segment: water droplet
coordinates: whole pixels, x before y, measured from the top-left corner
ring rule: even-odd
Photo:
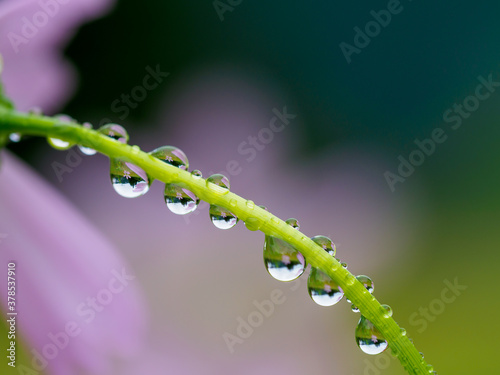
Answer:
[[[39,107],[32,107],[28,110],[28,114],[31,115],[36,115],[40,116],[43,115],[43,112],[41,108]]]
[[[274,224],[279,224],[280,222],[280,221],[277,217],[273,216],[271,218],[271,222]]]
[[[147,175],[144,170],[132,164],[119,159],[110,159],[110,176],[113,187],[118,194],[127,198],[135,198],[144,195],[149,189],[149,180]]]
[[[429,363],[426,367],[427,371],[430,373],[432,373],[434,369],[432,365],[430,364]]]
[[[214,192],[220,195],[223,195],[228,193],[230,188],[230,184],[228,178],[221,174],[212,174],[206,181],[207,187]]]
[[[246,206],[250,209],[254,209],[255,207],[255,205],[253,201],[249,200],[246,201]]]
[[[199,170],[196,169],[191,172],[191,176],[195,179],[199,179],[202,178],[202,172]]]
[[[405,328],[400,328],[400,332],[402,336],[406,336],[407,332]]]
[[[389,305],[383,304],[381,305],[383,310],[382,312],[385,318],[389,318],[392,317],[393,313],[392,309]]]
[[[132,148],[132,153],[136,155],[141,151],[140,146],[136,145],[133,145]]]
[[[237,205],[237,200],[235,199],[231,199],[230,202],[229,201],[231,207],[236,207]]]
[[[245,227],[251,231],[254,231],[259,230],[262,226],[263,222],[259,219],[255,217],[248,217],[245,222]]]
[[[330,254],[330,255],[335,256],[336,250],[335,244],[333,243],[331,239],[325,236],[319,235],[318,236],[312,237],[311,240],[313,241],[321,247]]]
[[[65,114],[57,114],[59,115],[55,115],[54,118],[55,120],[56,118],[57,122],[71,123],[76,123],[76,120],[70,116]]]
[[[366,289],[370,294],[372,294],[374,290],[374,284],[370,277],[369,277],[365,275],[359,275],[355,277]]]
[[[78,146],[79,150],[84,154],[90,156],[95,155],[97,151],[91,148],[79,145]]]
[[[337,303],[341,300],[344,295],[343,291],[339,285],[327,275],[321,271],[313,267],[312,266],[308,279],[308,290],[309,294],[313,301],[322,306],[331,306]]]
[[[122,143],[127,143],[129,140],[129,136],[126,130],[120,125],[112,123],[104,125],[97,130],[98,132],[107,136]]]
[[[280,281],[291,281],[299,277],[304,271],[306,262],[302,254],[288,243],[281,239],[271,236],[265,235],[264,252],[264,263],[267,270],[271,276]]]
[[[162,146],[150,152],[151,155],[171,165],[187,171],[189,167],[188,159],[184,152],[178,148],[173,146]]]
[[[58,150],[66,150],[72,147],[72,144],[69,142],[65,141],[55,138],[47,138],[48,143],[54,148]]]
[[[259,205],[258,207],[266,211],[268,211],[267,207],[263,205]]]
[[[89,122],[85,122],[81,125],[84,127],[88,129],[92,129],[93,127],[93,125]]]
[[[341,265],[344,269],[347,269],[348,268],[348,264],[346,262],[342,262]]]
[[[362,315],[355,330],[355,338],[358,345],[363,352],[367,354],[374,355],[382,353],[387,347],[388,343],[378,329],[368,320]]]
[[[229,229],[235,226],[239,219],[233,214],[228,210],[220,206],[214,205],[210,205],[209,215],[213,223],[217,228],[222,229]]]
[[[351,306],[351,310],[356,313],[358,313],[360,311],[358,307],[356,307],[353,303]]]
[[[200,201],[200,200],[195,194],[190,191],[179,186],[174,184],[166,184],[165,187],[164,196],[165,202],[168,208],[175,214],[184,215],[194,211],[197,207]]]
[[[294,218],[290,218],[286,220],[286,223],[292,227],[293,228],[298,230],[300,229],[300,225],[298,220]]]
[[[9,140],[12,142],[16,143],[20,141],[21,139],[21,134],[19,133],[10,133],[9,136]]]

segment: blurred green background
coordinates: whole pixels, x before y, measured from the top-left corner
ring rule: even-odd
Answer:
[[[442,119],[444,112],[474,93],[480,75],[500,81],[500,32],[498,25],[499,4],[492,2],[434,2],[421,0],[400,2],[403,9],[360,53],[353,55],[349,65],[338,46],[342,42],[353,44],[356,26],[363,28],[372,18],[369,11],[387,9],[387,1],[363,1],[338,3],[295,1],[243,1],[220,19],[211,1],[193,1],[121,0],[109,16],[83,26],[65,52],[80,74],[79,90],[62,112],[97,123],[104,117],[122,124],[132,133],[155,133],[154,117],[164,106],[163,98],[175,96],[177,85],[187,73],[200,67],[220,64],[251,74],[256,82],[270,80],[286,94],[286,104],[300,115],[287,158],[290,163],[299,155],[303,163],[346,146],[357,145],[384,158],[366,177],[396,204],[416,208],[407,215],[418,217],[412,234],[384,272],[374,276],[377,298],[393,305],[394,315],[440,374],[491,374],[500,372],[491,333],[500,328],[496,314],[500,304],[495,282],[500,258],[498,250],[500,242],[499,147],[500,90],[481,102],[456,131]],[[384,177],[386,170],[397,172],[399,154],[406,158],[416,147],[413,140],[428,138],[435,127],[444,128],[448,137],[404,183],[397,183],[395,192],[391,192]],[[122,122],[109,104],[142,81],[145,66],[158,64],[171,74],[166,83],[153,92]],[[409,321],[411,315],[440,297],[445,281],[456,279],[468,288],[452,303],[447,305],[421,333]],[[404,374],[395,358],[368,372],[366,362],[376,363],[375,358],[354,352],[345,367],[353,374]],[[40,152],[48,152],[44,141],[33,140],[10,147],[34,165]],[[49,168],[44,170],[48,178],[55,182],[53,171]],[[352,271],[371,274],[369,269]]]

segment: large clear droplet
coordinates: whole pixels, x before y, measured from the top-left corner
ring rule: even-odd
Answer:
[[[331,255],[335,256],[336,251],[336,247],[335,245],[330,238],[329,238],[325,236],[319,235],[311,238],[312,240],[320,246]]]
[[[214,174],[207,178],[206,183],[208,188],[214,192],[221,195],[227,194],[229,192],[230,186],[229,179],[225,176],[221,174]]]
[[[388,346],[387,340],[383,336],[379,330],[367,319],[362,315],[355,330],[355,338],[357,343],[361,350],[367,354],[376,355],[382,353]],[[383,305],[384,308],[386,305]]]
[[[278,238],[266,235],[265,237],[264,252],[264,261],[266,269],[272,277],[280,281],[291,281],[297,279],[304,271],[306,262],[303,255],[288,243]]]
[[[184,215],[193,212],[197,207],[200,201],[200,199],[193,193],[187,189],[183,188],[180,186],[173,184],[166,184],[165,187],[164,196],[167,207],[175,214]]]
[[[313,301],[322,306],[331,306],[337,303],[341,300],[344,295],[344,293],[340,286],[326,274],[316,268],[312,267],[308,279],[308,291],[310,296]]]
[[[148,192],[149,188],[149,180],[147,175],[144,170],[132,164],[119,159],[110,159],[110,176],[113,187],[118,194],[127,198],[133,198],[141,196]]]
[[[100,127],[97,131],[100,133],[105,135],[122,143],[128,143],[129,139],[129,136],[126,130],[120,125],[112,123],[111,123]]]
[[[151,155],[171,165],[187,171],[189,167],[188,159],[184,152],[178,148],[173,146],[162,146],[150,152]]]
[[[210,205],[209,215],[213,223],[217,228],[222,229],[229,229],[235,226],[238,221],[238,218],[228,210],[223,207],[215,205]]]

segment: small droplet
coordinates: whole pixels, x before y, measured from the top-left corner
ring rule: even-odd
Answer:
[[[93,127],[93,125],[89,122],[85,122],[81,125],[84,127],[88,129],[92,129]]]
[[[202,172],[199,170],[196,169],[191,172],[191,176],[195,179],[199,179],[202,178]]]
[[[255,207],[255,205],[253,201],[249,200],[246,201],[246,206],[250,209],[254,209]]]
[[[341,265],[344,269],[347,269],[348,268],[348,264],[346,262],[342,262]]]
[[[40,116],[43,115],[43,112],[41,108],[39,107],[32,107],[28,110],[28,114],[31,115],[36,115]]]
[[[144,195],[149,189],[149,180],[147,175],[144,170],[132,164],[119,159],[110,159],[110,176],[113,187],[118,194],[127,198],[135,198]]]
[[[366,289],[370,294],[372,294],[374,290],[374,284],[370,277],[369,277],[365,275],[359,275],[355,277]]]
[[[319,235],[311,238],[312,242],[313,241],[321,247],[332,256],[335,256],[336,250],[335,244],[333,243],[331,239],[325,236]]]
[[[210,205],[209,215],[213,223],[217,228],[222,229],[229,229],[235,226],[239,219],[233,214],[228,210],[220,206],[214,205]]]
[[[165,202],[168,208],[174,213],[180,215],[184,215],[194,211],[197,207],[200,201],[200,200],[195,194],[188,190],[177,185],[173,184],[165,184],[164,196]]]
[[[228,193],[230,188],[230,184],[228,178],[221,174],[212,174],[206,181],[207,187],[214,192],[220,195],[224,195]]]
[[[357,343],[361,350],[367,354],[374,355],[382,353],[388,346],[388,343],[378,329],[368,320],[362,315],[355,330],[355,338]]]
[[[248,217],[245,221],[245,225],[248,230],[253,231],[259,230],[262,226],[263,222],[259,219],[255,217]]]
[[[84,154],[90,156],[95,155],[97,151],[91,148],[79,145],[78,146],[79,150]]]
[[[48,143],[54,148],[58,150],[66,150],[72,147],[72,144],[69,142],[65,141],[55,138],[47,138]]]
[[[300,225],[298,220],[294,218],[290,218],[286,220],[286,223],[292,227],[293,228],[298,230],[300,229]]]
[[[302,254],[288,243],[278,238],[266,235],[265,237],[264,252],[264,261],[266,269],[271,276],[280,281],[292,281],[299,277],[304,271],[306,262]]]
[[[277,217],[273,216],[271,218],[271,222],[274,224],[279,224],[280,222],[280,221]]]
[[[432,365],[430,364],[429,363],[426,367],[427,371],[430,373],[432,373],[434,369]]]
[[[340,286],[326,274],[316,268],[312,267],[308,279],[308,290],[309,294],[313,301],[322,306],[331,306],[337,303],[341,300],[344,295],[344,293]]]
[[[21,134],[19,133],[10,133],[9,136],[9,140],[12,142],[16,143],[20,141],[21,139]]]
[[[132,153],[136,155],[141,151],[140,146],[136,145],[133,145],[132,148]]]
[[[258,207],[266,211],[268,211],[267,207],[263,205],[259,205]]]
[[[149,153],[151,155],[171,165],[187,171],[189,167],[189,162],[187,157],[183,151],[176,147],[172,146],[164,146],[157,148]]]
[[[98,132],[118,141],[125,144],[129,142],[129,136],[126,130],[120,125],[112,123],[104,125],[97,130]]]
[[[400,332],[402,336],[406,336],[407,332],[405,328],[400,328]]]
[[[358,313],[360,311],[358,307],[356,307],[353,303],[351,306],[351,310],[356,313]]]
[[[389,318],[392,317],[393,313],[392,309],[389,305],[385,304],[380,305],[382,306],[383,312],[385,318]]]
[[[231,207],[236,207],[237,205],[237,200],[235,199],[231,199],[230,202],[229,201]]]

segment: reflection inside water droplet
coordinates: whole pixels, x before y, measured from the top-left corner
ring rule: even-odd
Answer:
[[[209,215],[213,223],[217,228],[222,229],[229,229],[235,226],[238,221],[238,218],[228,210],[220,206],[214,205],[210,205]]]
[[[145,172],[140,168],[130,163],[128,163],[119,159],[110,159],[110,176],[113,187],[118,194],[127,198],[134,198],[145,194],[149,189],[149,179]]]
[[[193,193],[187,189],[186,189],[174,184],[165,184],[164,198],[168,208],[175,214],[184,215],[194,211],[197,207],[200,201],[200,199]]]
[[[367,354],[374,355],[382,353],[388,346],[388,343],[378,329],[368,320],[362,315],[355,331],[355,338],[357,343],[361,350]]]
[[[306,263],[303,255],[288,243],[278,238],[266,235],[265,237],[264,252],[264,262],[267,270],[271,276],[280,281],[292,281],[299,277],[304,271]]]

